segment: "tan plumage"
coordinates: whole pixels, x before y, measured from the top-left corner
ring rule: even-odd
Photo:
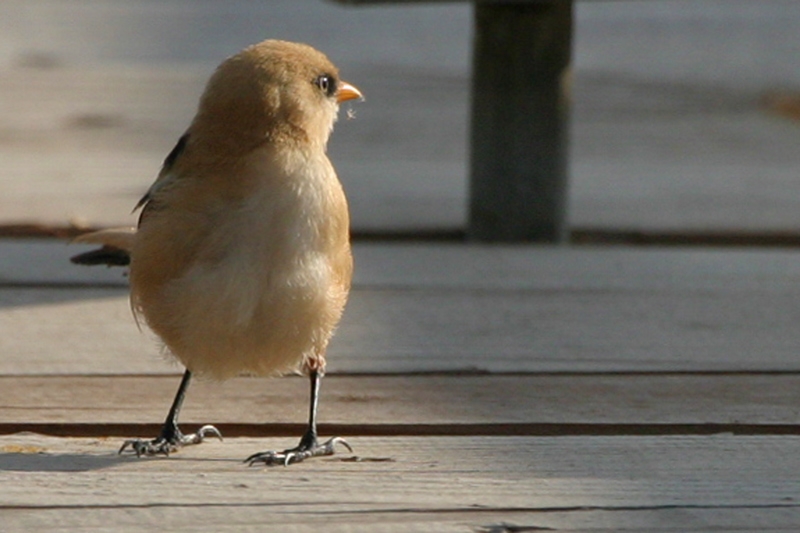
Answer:
[[[130,254],[131,302],[135,312],[163,341],[168,352],[178,359],[189,372],[221,379],[243,373],[274,375],[302,369],[317,379],[324,370],[326,347],[345,307],[352,274],[348,211],[345,195],[325,151],[341,101],[362,96],[355,88],[339,80],[337,70],[323,54],[305,45],[280,41],[265,41],[247,48],[222,63],[209,80],[191,125],[166,160],[163,169],[139,205],[142,209],[138,231],[114,230],[84,236],[80,240],[123,249]],[[142,453],[164,452],[163,448],[152,451],[138,441]],[[299,460],[295,454],[279,460]]]

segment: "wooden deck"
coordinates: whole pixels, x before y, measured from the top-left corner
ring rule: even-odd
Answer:
[[[139,459],[115,453],[124,438],[154,436],[177,386],[180,370],[163,361],[151,336],[137,330],[129,314],[124,280],[117,271],[71,268],[65,259],[74,249],[53,241],[0,242],[0,530],[5,531],[242,531],[457,531],[461,532],[582,531],[796,531],[800,518],[800,347],[800,254],[792,251],[511,247],[357,244],[357,272],[351,304],[330,353],[330,373],[323,383],[321,433],[346,437],[355,451],[288,467],[250,468],[240,462],[253,452],[292,445],[301,433],[306,407],[306,381],[300,378],[262,379],[242,377],[223,383],[199,382],[190,390],[182,417],[184,429],[215,423],[226,437],[181,450],[168,458]]]
[[[180,370],[162,359],[153,337],[134,326],[120,271],[71,267],[66,258],[78,250],[58,241],[0,240],[0,532],[77,531],[415,531],[497,533],[544,531],[646,532],[799,531],[800,516],[800,251],[769,249],[530,247],[357,243],[355,288],[342,325],[333,343],[320,406],[321,434],[345,436],[355,451],[284,468],[245,467],[241,460],[256,451],[291,446],[299,437],[306,411],[307,383],[298,377],[193,383],[182,416],[184,429],[215,423],[226,436],[160,459],[118,456],[124,438],[155,436],[179,381]],[[331,2],[170,2],[126,2],[5,0],[0,6],[0,162],[0,227],[4,235],[134,223],[129,211],[154,178],[161,161],[190,120],[203,83],[221,57],[266,36],[308,41],[327,52],[369,99],[352,108],[359,119],[338,124],[330,150],[351,202],[354,230],[359,236],[454,235],[466,227],[470,14],[464,4],[417,8],[342,9]],[[800,129],[777,114],[778,88],[796,97],[798,10],[791,2],[692,2],[661,11],[668,2],[583,2],[577,19],[569,217],[573,234],[700,241],[796,244],[800,217]]]

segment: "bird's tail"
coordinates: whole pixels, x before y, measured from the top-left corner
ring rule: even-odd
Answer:
[[[136,229],[131,227],[102,230],[85,234],[76,238],[71,242],[86,244],[98,244],[102,247],[70,257],[72,263],[90,266],[104,264],[108,266],[126,266],[130,264],[130,254],[136,234]]]

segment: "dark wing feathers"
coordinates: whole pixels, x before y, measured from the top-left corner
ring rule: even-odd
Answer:
[[[139,201],[133,209],[134,212],[140,208],[144,207],[152,199],[152,195],[155,190],[162,186],[169,175],[176,161],[185,150],[189,138],[189,134],[185,132],[179,139],[177,143],[164,160],[161,170],[156,180],[144,196]],[[141,219],[144,215],[144,210],[140,216],[140,224]]]
[[[189,137],[189,133],[182,135],[175,146],[166,157],[161,170],[156,180],[147,192],[138,202],[133,211],[143,208],[139,218],[139,225],[150,209],[154,208],[152,201],[153,192],[171,180],[170,172],[176,161],[185,150]],[[83,265],[95,265],[104,264],[108,266],[128,266],[130,262],[130,255],[128,251],[114,246],[105,245],[100,248],[71,257],[71,262]]]

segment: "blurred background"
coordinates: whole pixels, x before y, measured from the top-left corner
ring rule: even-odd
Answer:
[[[35,233],[45,227],[121,225],[135,222],[130,209],[153,180],[164,157],[189,122],[204,83],[217,63],[247,45],[271,37],[306,42],[326,52],[342,71],[343,78],[362,89],[367,101],[345,106],[329,149],[351,201],[355,232],[459,232],[466,220],[467,145],[472,15],[469,3],[418,4],[346,7],[328,1],[298,0],[4,0],[0,6],[0,229]],[[574,231],[609,231],[791,233],[800,228],[800,3],[788,0],[645,0],[576,2],[569,222]]]

